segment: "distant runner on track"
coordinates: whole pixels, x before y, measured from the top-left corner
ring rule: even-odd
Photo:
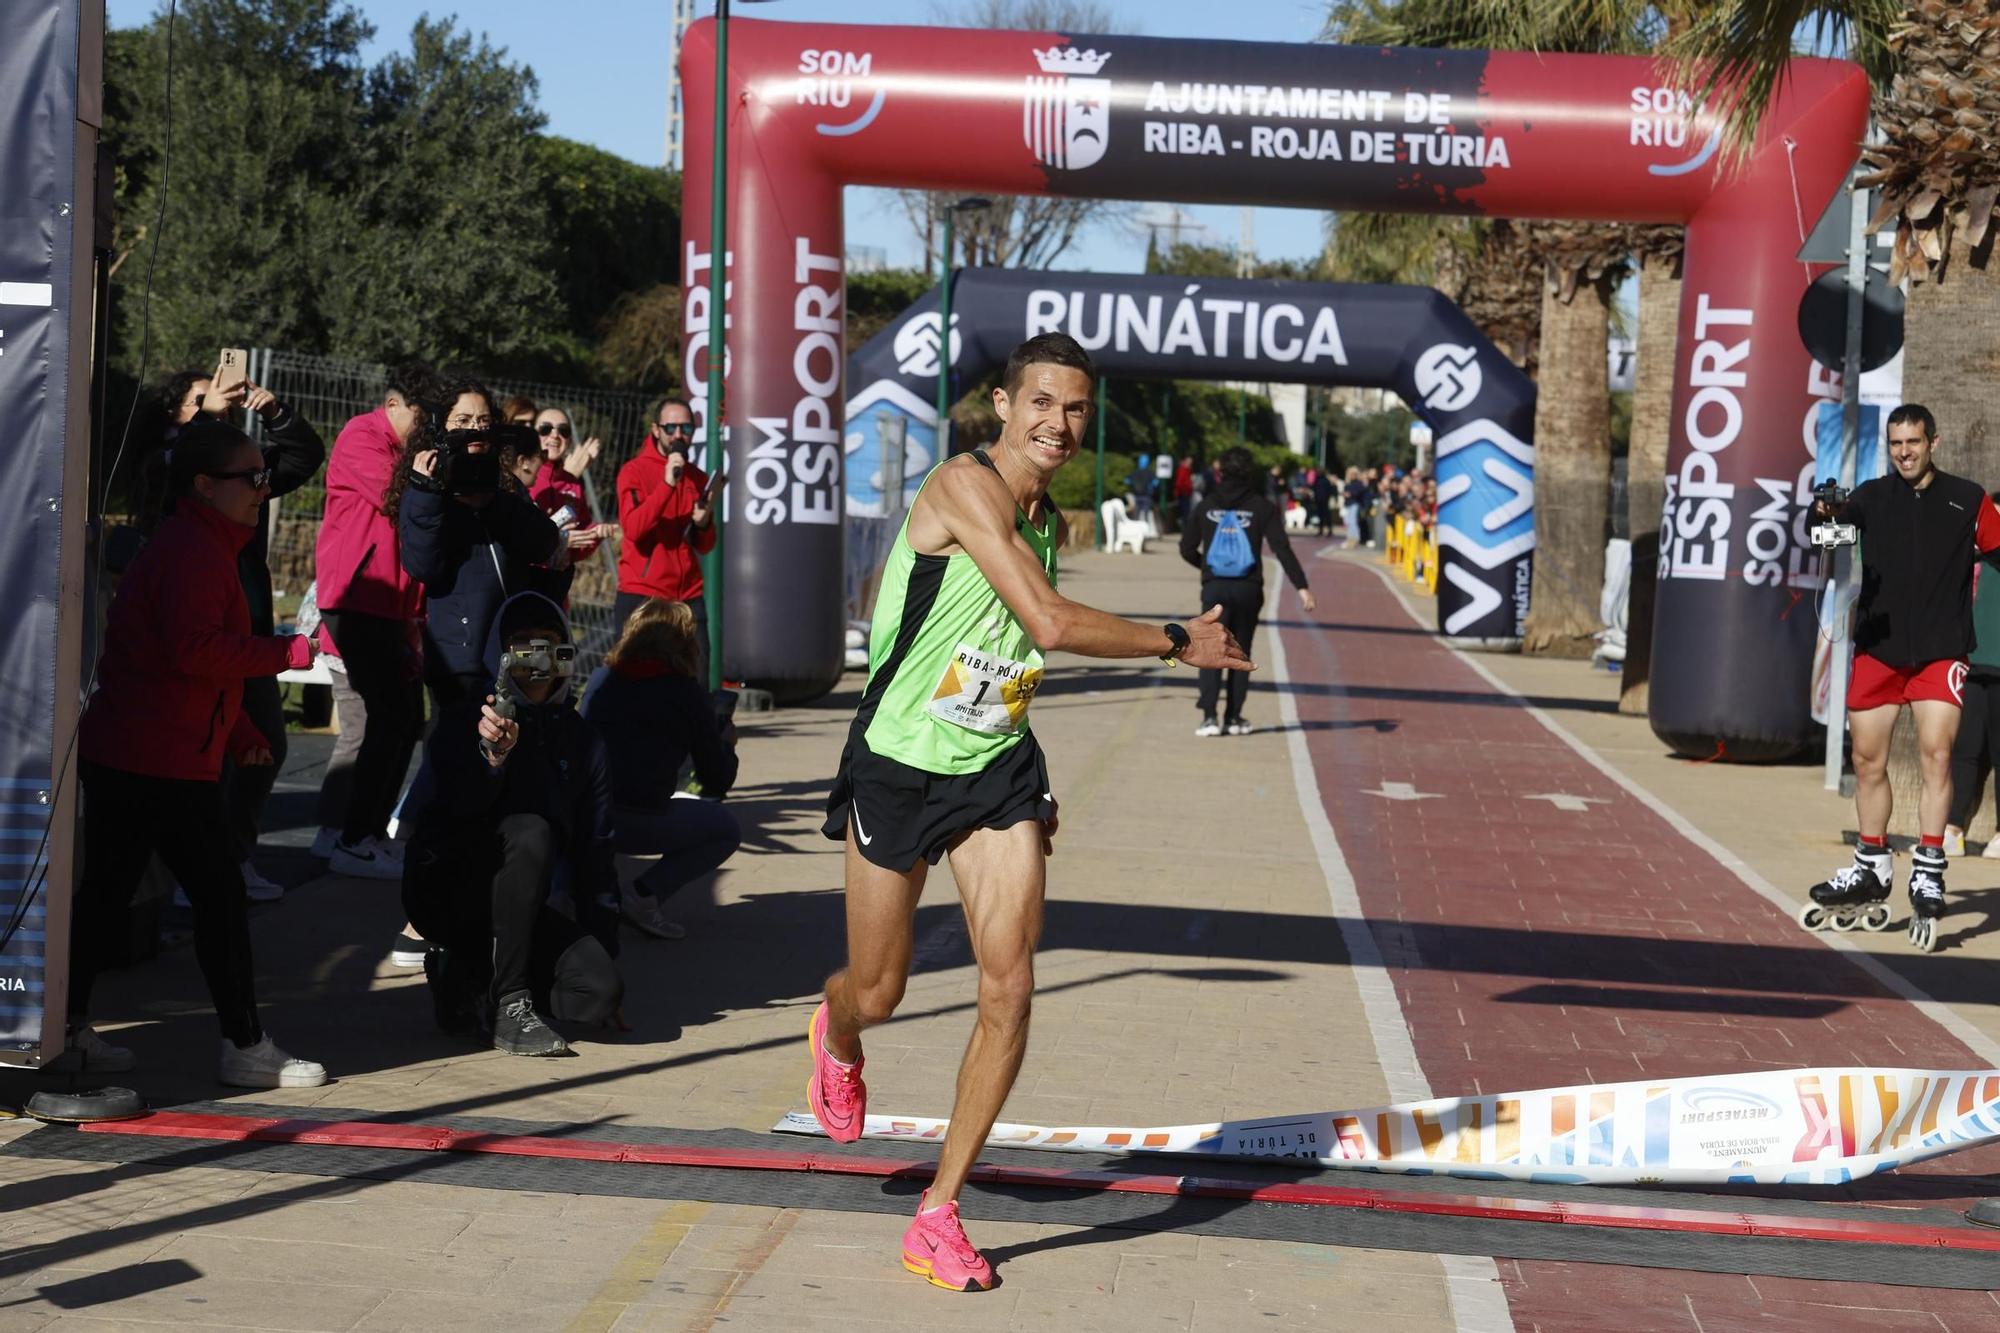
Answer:
[[[979,972],[978,1017],[958,1077],[956,1099],[936,1175],[903,1239],[904,1267],[952,1290],[986,1290],[995,1284],[992,1268],[967,1239],[958,1219],[958,1194],[1018,1073],[1025,1050],[1033,988],[1033,956],[1041,929],[1047,858],[1057,829],[1057,806],[1027,713],[1042,676],[1044,650],[1115,659],[1157,657],[1205,668],[1254,669],[1214,609],[1184,625],[1146,626],[1067,600],[1054,587],[1065,523],[1046,495],[1054,473],[1077,454],[1091,415],[1097,372],[1083,348],[1067,335],[1051,332],[1016,347],[992,401],[1004,427],[993,447],[941,463],[925,481],[885,566],[871,634],[870,675],[828,800],[825,834],[846,844],[847,967],[832,976],[809,1027],[811,1112],[834,1141],[852,1142],[863,1132],[866,1100],[860,1032],[890,1018],[903,996],[911,960],[914,912],[930,866],[949,855]]]

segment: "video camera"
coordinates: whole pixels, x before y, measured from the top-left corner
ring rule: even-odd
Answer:
[[[531,681],[538,682],[573,676],[575,669],[576,647],[569,642],[558,643],[543,639],[531,639],[524,646],[503,650],[493,689],[493,711],[501,717],[510,720],[517,716],[519,703],[515,673],[525,671]],[[479,748],[491,758],[493,749],[482,738]]]
[[[1815,524],[1809,532],[1813,544],[1829,551],[1842,546],[1854,545],[1858,539],[1858,531],[1855,525],[1831,520]],[[1813,491],[1815,502],[1833,515],[1837,515],[1849,497],[1849,493],[1832,480],[1827,480]]]
[[[412,472],[411,484],[436,493],[458,496],[486,495],[498,491],[500,483],[500,451],[509,444],[519,451],[536,452],[539,444],[533,429],[524,425],[501,423],[486,427],[445,431],[433,438],[439,457],[431,477]],[[435,420],[442,420],[442,413],[429,404],[424,409]]]

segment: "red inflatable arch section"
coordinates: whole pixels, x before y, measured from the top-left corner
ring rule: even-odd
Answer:
[[[729,470],[725,672],[800,699],[830,689],[842,667],[842,189],[844,185],[1510,217],[1685,223],[1688,227],[1652,692],[1654,728],[1680,748],[1750,757],[1787,751],[1805,739],[1813,617],[1787,614],[1816,579],[1804,529],[1812,445],[1807,413],[1839,386],[1810,360],[1795,331],[1796,306],[1809,275],[1794,258],[1802,237],[1853,165],[1870,103],[1865,75],[1842,61],[1797,60],[1747,164],[1725,172],[1710,121],[1691,112],[1661,66],[1647,58],[1285,45],[1052,33],[735,21],[729,29],[726,446]],[[685,381],[699,408],[706,377],[714,27],[706,20],[688,31],[681,67],[689,115],[684,193]],[[1204,311],[1204,339],[1258,336],[1229,301]]]

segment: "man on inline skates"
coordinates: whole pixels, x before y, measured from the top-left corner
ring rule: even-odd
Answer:
[[[1843,503],[1816,505],[1816,512],[1858,528],[1864,573],[1854,623],[1855,658],[1846,701],[1855,774],[1859,838],[1852,863],[1813,888],[1798,920],[1809,929],[1887,926],[1894,860],[1885,841],[1894,798],[1886,775],[1890,737],[1899,709],[1907,701],[1916,720],[1923,771],[1919,816],[1921,844],[1914,855],[1909,885],[1912,910],[1909,938],[1927,953],[1936,946],[1935,921],[1944,911],[1943,833],[1951,795],[1949,763],[1959,721],[1968,655],[1974,645],[1971,600],[1973,562],[2000,545],[2000,512],[1977,483],[1939,471],[1932,463],[1937,441],[1934,419],[1924,406],[1907,402],[1888,417],[1889,474],[1860,485]]]

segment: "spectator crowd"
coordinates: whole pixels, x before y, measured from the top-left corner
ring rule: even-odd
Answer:
[[[669,908],[674,894],[720,867],[739,847],[742,831],[725,801],[738,773],[730,694],[710,691],[701,565],[721,484],[690,462],[693,412],[678,395],[655,404],[651,429],[617,473],[616,521],[599,518],[581,477],[603,445],[577,439],[568,413],[516,397],[501,404],[476,377],[409,364],[389,372],[377,406],[344,424],[330,449],[296,411],[225,365],[223,373],[182,372],[161,391],[163,434],[136,495],[138,544],[107,542],[106,572],[115,580],[79,744],[84,804],[65,1065],[105,1073],[133,1068],[136,1053],[106,1041],[89,1023],[94,979],[130,934],[134,893],[157,857],[191,915],[194,950],[218,1020],[220,1082],[254,1088],[320,1086],[326,1069],[279,1047],[260,1022],[248,903],[283,894],[255,865],[265,800],[286,750],[279,674],[322,666],[332,685],[339,734],[323,776],[313,852],[336,874],[398,881],[408,921],[390,961],[425,970],[438,1026],[522,1056],[561,1054],[567,1043],[547,1022],[621,1025],[620,926],[666,941],[686,935]],[[325,503],[314,550],[316,579],[292,632],[279,632],[265,547],[270,500],[312,482],[324,464]],[[609,542],[617,545],[616,642],[603,668],[581,680],[567,604],[574,567]],[[657,858],[631,883],[620,883],[617,853]]]

